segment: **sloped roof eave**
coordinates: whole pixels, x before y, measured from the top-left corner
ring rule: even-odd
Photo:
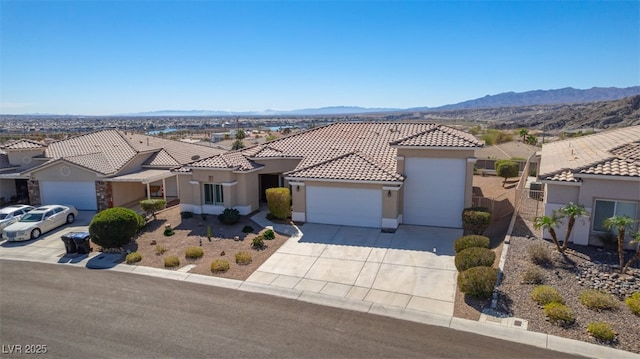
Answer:
[[[393,185],[397,186],[399,184],[401,187],[404,182],[404,179],[400,180],[389,181],[379,180],[366,180],[344,179],[316,178],[308,177],[304,177],[286,176],[284,178],[289,181],[304,182],[319,182],[342,183],[347,183],[370,184],[389,185]]]

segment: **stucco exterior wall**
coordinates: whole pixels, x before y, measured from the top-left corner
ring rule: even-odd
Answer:
[[[149,153],[141,153],[143,154],[139,154],[128,162],[118,173],[120,175],[131,173],[138,171],[142,169],[142,164],[153,154]]]
[[[112,186],[113,196],[113,206],[121,206],[123,205],[145,197],[145,192],[146,186],[140,183],[136,182],[111,182]]]
[[[12,150],[6,151],[8,158],[10,164],[18,166],[23,166],[27,168],[40,164],[38,161],[33,159],[33,157],[38,156],[44,154],[44,149],[34,149],[32,150]]]
[[[13,179],[0,179],[0,198],[4,198],[6,200],[4,201],[9,201],[12,196],[16,196],[16,189],[15,180]]]
[[[259,164],[264,165],[257,173],[263,174],[278,173],[282,173],[294,170],[297,166],[300,163],[301,159],[256,159],[255,162]]]
[[[61,162],[51,166],[32,172],[31,177],[32,180],[43,181],[96,181],[98,178],[94,172],[65,162]]]

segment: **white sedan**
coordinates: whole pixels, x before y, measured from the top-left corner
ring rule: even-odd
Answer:
[[[4,228],[16,222],[25,214],[34,209],[34,207],[27,205],[11,205],[0,209],[0,234]]]
[[[2,234],[3,238],[9,241],[17,241],[35,239],[39,238],[41,234],[47,232],[60,226],[74,222],[78,213],[75,207],[70,205],[49,205],[39,207],[27,213],[17,222],[12,224],[5,228]]]

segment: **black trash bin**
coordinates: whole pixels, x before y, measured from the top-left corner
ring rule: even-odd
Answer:
[[[62,236],[61,237],[62,241],[63,241],[65,246],[66,254],[74,254],[78,252],[77,246],[71,235],[74,233],[69,233]]]
[[[89,232],[70,232],[69,234],[71,236],[79,254],[86,254],[90,253],[91,248],[90,247],[90,236]]]

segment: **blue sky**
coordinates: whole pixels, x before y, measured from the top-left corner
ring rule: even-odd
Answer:
[[[170,109],[175,110],[203,109],[236,111],[285,110],[331,106],[394,107],[438,106],[503,92],[561,88],[624,87],[640,85],[640,1],[471,1],[354,1],[318,2],[296,1],[58,1],[0,0],[0,113],[45,113],[101,115]]]

